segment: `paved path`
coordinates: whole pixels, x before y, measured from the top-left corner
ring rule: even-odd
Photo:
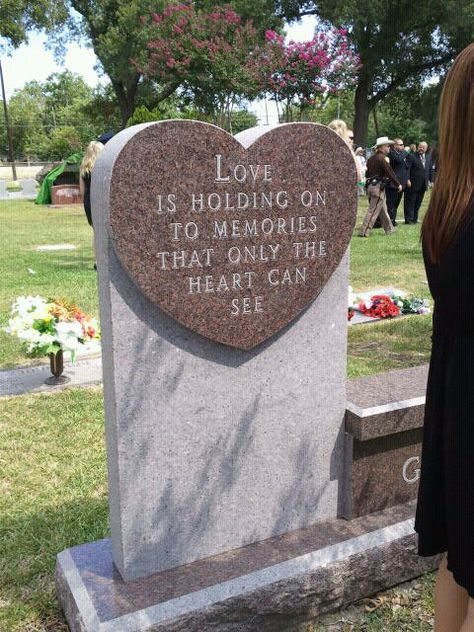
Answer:
[[[100,357],[93,357],[79,360],[76,364],[66,362],[64,374],[72,380],[66,384],[57,386],[49,386],[44,383],[45,379],[51,375],[48,364],[38,366],[5,370],[0,371],[0,397],[16,395],[32,392],[51,392],[61,390],[68,387],[75,386],[89,386],[101,383],[102,379],[102,363]]]

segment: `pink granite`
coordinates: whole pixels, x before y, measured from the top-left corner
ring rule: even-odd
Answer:
[[[247,150],[229,134],[214,126],[194,121],[163,121],[141,130],[124,146],[114,165],[110,190],[110,227],[113,244],[124,267],[143,293],[163,310],[185,326],[213,340],[242,349],[253,348],[292,321],[321,291],[341,260],[348,246],[356,218],[357,202],[355,165],[349,149],[339,137],[325,126],[303,123],[277,126],[260,136]]]

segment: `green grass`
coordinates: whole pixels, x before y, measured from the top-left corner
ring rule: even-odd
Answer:
[[[91,315],[98,315],[96,275],[93,269],[92,233],[81,207],[53,209],[26,201],[0,202],[0,269],[2,277],[0,292],[0,329],[7,324],[10,306],[15,297],[22,294],[38,294],[48,297],[63,297],[76,303]],[[419,239],[419,226],[406,226],[401,224],[394,235],[385,236],[381,229],[374,230],[369,239],[353,238],[351,246],[351,284],[355,292],[378,287],[395,287],[423,297],[429,297],[422,260]],[[348,377],[364,375],[406,366],[413,366],[427,361],[429,356],[429,341],[430,317],[414,316],[374,325],[361,325],[349,328]],[[18,340],[0,330],[0,369],[31,362],[25,357]],[[77,246],[76,250],[38,252],[36,245],[67,243]],[[366,208],[366,199],[361,201],[355,236]]]
[[[0,424],[0,483],[2,491],[0,500],[0,632],[47,630],[53,632],[67,629],[59,612],[54,589],[55,554],[67,547],[107,536],[107,501],[102,391],[98,389],[72,389],[53,395],[31,395],[2,400],[2,414]]]
[[[420,241],[420,225],[407,225],[399,223],[396,232],[387,237],[382,229],[375,229],[368,239],[358,238],[357,233],[367,207],[367,202],[365,197],[360,203],[357,221],[351,245],[350,280],[354,292],[362,292],[377,288],[395,288],[431,300],[423,264]],[[412,315],[397,319],[348,327],[348,378],[372,374],[400,368],[415,366],[428,362],[430,352],[431,316]],[[429,192],[425,197],[419,218],[424,215],[429,199]],[[403,220],[403,210],[399,208],[398,215]]]
[[[63,297],[76,303],[88,313],[98,316],[98,307],[96,274],[93,268],[92,231],[87,222],[82,207],[59,208],[55,209],[37,205],[30,201],[13,200],[0,202],[0,270],[2,281],[0,288],[0,329],[7,325],[10,307],[15,298],[20,295],[37,294],[47,297]],[[19,341],[0,330],[0,368],[29,363],[21,349]],[[36,251],[38,245],[66,243],[76,245],[76,250],[52,251]]]

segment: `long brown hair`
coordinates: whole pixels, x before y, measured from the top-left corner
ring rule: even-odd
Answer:
[[[439,263],[442,256],[459,232],[467,218],[474,190],[474,43],[468,46],[459,54],[447,75],[442,92],[439,111],[439,151],[436,180],[434,185],[430,202],[422,227],[422,237],[432,263]]]

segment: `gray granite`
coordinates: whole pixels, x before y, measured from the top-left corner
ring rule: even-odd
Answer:
[[[109,141],[95,167],[92,182],[92,197],[99,272],[112,547],[114,560],[123,578],[130,580],[197,560],[335,517],[338,512],[340,483],[343,471],[343,426],[345,407],[346,329],[348,258],[346,253],[318,297],[292,323],[255,349],[244,351],[212,342],[178,323],[146,298],[123,268],[111,242],[108,222],[110,183],[115,161],[129,140],[149,127],[145,124],[122,131]]]
[[[7,181],[4,180],[0,180],[0,200],[2,200],[9,199],[10,195],[7,189]]]
[[[38,192],[38,184],[35,179],[29,178],[31,179],[23,179],[19,180],[19,183],[22,188],[22,197],[29,199],[36,199]]]
[[[72,632],[140,632],[144,631],[191,632],[269,632],[288,631],[323,613],[417,576],[438,566],[438,558],[419,558],[416,553],[416,536],[413,531],[413,503],[351,521],[335,520],[258,543],[229,553],[131,582],[123,582],[113,565],[109,540],[83,545],[66,550],[57,557],[57,589],[59,598]]]
[[[71,380],[66,384],[51,386],[45,385],[45,380],[51,376],[49,363],[35,366],[11,369],[0,371],[0,397],[20,395],[25,393],[36,392],[52,392],[78,386],[90,386],[101,383],[102,379],[102,365],[100,357],[89,357],[78,360],[74,365],[66,361],[64,375]]]

